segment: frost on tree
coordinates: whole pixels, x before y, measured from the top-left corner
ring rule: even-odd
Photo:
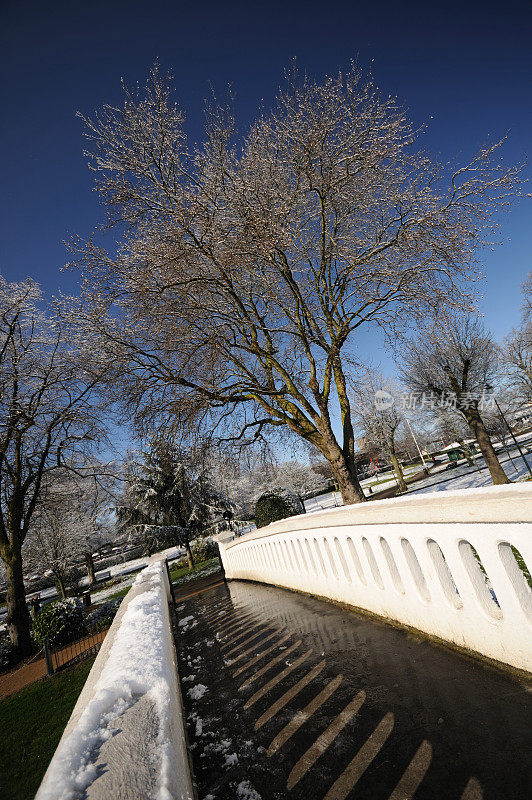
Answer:
[[[32,647],[28,610],[26,606],[23,573],[22,548],[42,497],[43,488],[53,474],[86,468],[93,449],[104,439],[100,398],[96,391],[107,369],[105,355],[87,331],[82,332],[75,318],[45,311],[38,286],[32,281],[8,284],[0,275],[0,554],[7,573],[7,630],[20,655],[28,655]]]
[[[402,359],[402,377],[408,387],[419,394],[431,394],[439,400],[442,408],[448,405],[463,417],[480,448],[494,484],[509,483],[508,478],[497,457],[486,422],[486,414],[483,408],[483,399],[493,388],[501,374],[499,351],[491,336],[484,328],[480,319],[472,314],[459,314],[455,313],[427,321],[420,335],[405,347]]]
[[[185,547],[190,568],[194,566],[190,542],[195,536],[206,534],[211,526],[221,515],[224,505],[222,499],[214,488],[208,469],[202,459],[195,459],[193,453],[184,453],[171,442],[155,436],[148,451],[136,458],[131,458],[127,466],[125,477],[125,489],[117,512],[120,525],[130,535],[140,540],[145,552],[149,554],[173,545],[181,545]]]
[[[355,439],[347,380],[353,361],[363,359],[363,348],[355,351],[358,333],[369,328],[393,340],[435,308],[460,308],[471,304],[469,280],[477,277],[477,249],[491,239],[494,215],[519,192],[519,169],[500,165],[500,143],[486,147],[459,168],[436,162],[418,148],[418,134],[395,98],[383,96],[354,69],[319,83],[291,74],[273,109],[260,115],[247,132],[239,131],[230,110],[211,108],[202,145],[187,143],[181,110],[174,104],[169,87],[154,68],[144,93],[126,90],[122,107],[107,106],[86,121],[90,163],[112,224],[129,232],[113,256],[91,242],[73,241],[74,259],[84,269],[96,328],[127,377],[118,390],[128,412],[141,428],[170,424],[186,430],[202,430],[235,443],[251,442],[278,428],[287,428],[317,449],[328,461],[346,503],[365,499],[356,474]],[[340,416],[339,433],[333,421],[337,408]]]

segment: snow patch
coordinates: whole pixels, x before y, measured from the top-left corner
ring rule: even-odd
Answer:
[[[261,797],[251,785],[249,781],[245,780],[240,783],[236,788],[236,796],[241,800],[262,800]]]
[[[203,720],[195,712],[189,715],[189,719],[193,722],[195,722],[195,736],[198,738],[202,736],[203,732]]]
[[[193,700],[200,700],[208,690],[206,686],[202,684],[198,684],[188,690],[188,696]]]

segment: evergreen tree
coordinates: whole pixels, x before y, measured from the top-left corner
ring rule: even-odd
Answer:
[[[122,504],[116,510],[122,528],[141,537],[145,549],[149,554],[165,547],[176,545],[184,545],[190,569],[195,566],[189,541],[199,535],[204,535],[206,526],[212,524],[223,509],[223,501],[212,487],[208,470],[201,459],[195,459],[195,453],[183,453],[171,442],[163,438],[157,437],[152,440],[150,448],[140,459],[132,459],[127,466],[126,483]]]

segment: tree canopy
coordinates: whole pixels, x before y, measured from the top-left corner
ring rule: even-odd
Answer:
[[[143,93],[126,90],[122,107],[106,107],[86,121],[90,164],[108,211],[108,223],[124,233],[115,256],[94,242],[74,241],[75,261],[83,265],[93,308],[93,323],[127,375],[120,388],[127,409],[141,427],[156,423],[203,430],[235,442],[252,441],[274,428],[286,427],[317,448],[330,463],[346,503],[365,499],[356,476],[353,426],[346,376],[353,361],[357,331],[370,325],[392,339],[409,324],[440,307],[462,308],[472,305],[467,282],[476,277],[476,250],[493,235],[493,215],[518,193],[519,169],[499,164],[499,144],[487,146],[457,169],[437,162],[417,148],[417,132],[394,97],[385,97],[354,68],[319,84],[291,73],[271,112],[261,111],[247,134],[239,132],[230,109],[215,106],[209,110],[203,144],[188,144],[182,112],[172,100],[170,84],[154,69]],[[342,433],[336,434],[331,409],[339,406]]]

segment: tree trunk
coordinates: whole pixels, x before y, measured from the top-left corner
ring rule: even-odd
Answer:
[[[195,565],[188,537],[186,537],[184,543],[188,565],[190,570],[194,570]]]
[[[91,552],[85,552],[85,563],[87,571],[88,579],[88,583],[89,587],[93,585],[96,581],[95,568],[93,558]]]
[[[395,471],[400,491],[405,493],[407,490],[407,485],[404,478],[404,474],[401,466],[397,457],[394,453],[389,453],[389,456]]]
[[[330,427],[330,420],[327,413],[327,422],[328,428],[325,440],[329,454],[323,453],[331,465],[345,505],[364,502],[366,498],[358,480],[354,455],[354,431],[352,423],[351,410],[348,394],[346,378],[343,371],[339,352],[333,362],[334,376],[341,413],[343,434],[343,448],[340,448],[332,436],[332,431]]]
[[[57,590],[59,594],[62,599],[66,599],[67,593],[65,582],[63,575],[57,573],[55,574],[56,586]]]
[[[342,456],[328,459],[340,491],[344,505],[348,505],[366,501],[366,497],[360,484],[357,475],[352,473]]]
[[[22,556],[20,552],[13,555],[5,562],[7,577],[7,592],[6,596],[7,614],[6,623],[9,636],[13,646],[17,648],[19,655],[23,658],[31,654],[33,648],[30,630],[31,623],[28,609],[25,598],[25,590],[23,577]]]
[[[348,443],[343,450],[340,446],[329,429],[319,437],[309,439],[319,451],[329,464],[345,505],[367,501],[357,476],[355,462]]]
[[[478,444],[495,485],[510,483],[511,482],[506,475],[498,459],[492,444],[490,437],[479,412],[476,408],[465,409],[463,413]]]

